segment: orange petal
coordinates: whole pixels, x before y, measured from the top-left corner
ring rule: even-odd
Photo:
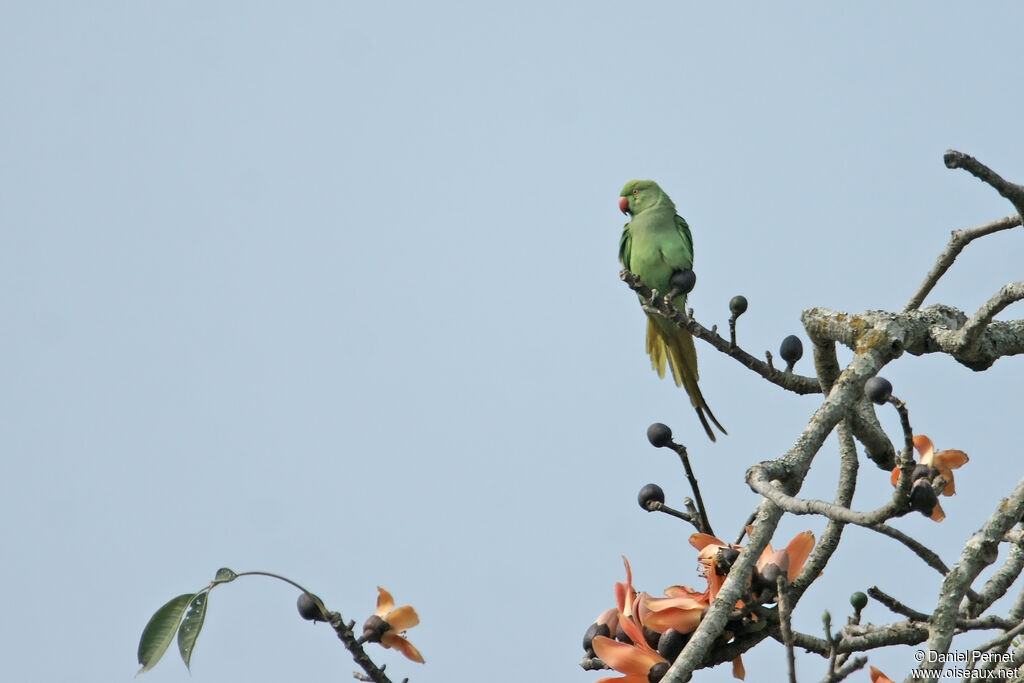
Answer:
[[[745,677],[745,668],[742,661],[741,656],[737,656],[732,663],[733,673],[733,677],[742,681]]]
[[[944,468],[936,468],[944,481],[946,482],[940,494],[940,495],[951,496],[955,494],[955,481],[954,476],[951,470],[943,467]]]
[[[915,448],[919,454],[919,460],[922,464],[931,465],[931,460],[934,450],[934,445],[930,438],[924,435],[918,435],[913,437],[913,443]]]
[[[633,643],[646,643],[642,630],[634,618],[620,615],[617,626],[620,627]]]
[[[394,605],[394,600],[390,593],[378,585],[379,596],[378,594],[376,614],[382,617],[393,609]]]
[[[774,564],[785,573],[787,579],[792,578],[794,575],[790,573],[790,568],[791,562],[790,557],[786,549],[775,551],[765,564]]]
[[[790,580],[794,579],[800,574],[807,559],[815,544],[815,539],[812,531],[805,531],[794,537],[788,545],[786,549],[789,555],[790,564],[789,573]]]
[[[708,607],[708,603],[703,599],[704,593],[695,595],[685,595],[673,597],[659,598],[648,597],[642,603],[649,611],[654,612],[670,608],[674,608],[692,610],[703,610]]]
[[[695,533],[690,536],[689,540],[690,544],[698,550],[702,550],[707,546],[711,545],[722,546],[727,546],[728,544],[709,534],[701,533]]]
[[[595,619],[595,623],[599,625],[603,624],[608,625],[610,631],[614,634],[617,625],[618,613],[617,608],[610,608],[605,611]]]
[[[775,552],[772,547],[771,543],[768,543],[763,550],[756,563],[756,567],[759,571],[761,569],[770,562]]]
[[[649,679],[647,674],[632,674],[620,677],[608,677],[597,680],[595,683],[649,683]]]
[[[937,468],[947,483],[942,493],[947,496],[951,496],[955,494],[955,485],[952,470],[960,467],[969,461],[967,454],[962,451],[956,450],[946,450],[936,453],[933,457],[933,466]]]
[[[632,606],[636,598],[636,592],[633,586],[631,568],[626,557],[622,556],[626,572],[626,583],[618,582],[615,585],[615,594],[618,611],[625,616],[632,616]]]
[[[407,639],[399,635],[393,631],[386,631],[381,638],[381,644],[386,648],[393,648],[398,651],[411,660],[420,663],[424,663],[424,659],[416,647],[411,644]]]
[[[969,458],[965,452],[958,450],[952,449],[950,450],[944,450],[934,454],[932,464],[937,468],[944,468],[957,469],[968,462]]]
[[[930,516],[931,519],[936,522],[942,522],[945,518],[945,514],[940,504],[937,501]]]
[[[393,610],[384,617],[384,620],[391,625],[394,630],[399,631],[403,631],[413,627],[419,623],[419,619],[415,610],[412,606],[406,605]]]
[[[667,597],[691,597],[698,600],[702,600],[706,599],[705,592],[700,592],[685,586],[679,585],[667,587],[664,592]]]
[[[617,671],[627,674],[641,675],[645,678],[653,665],[664,660],[656,653],[648,647],[646,649],[620,642],[604,636],[596,636],[593,640],[593,648],[597,656],[606,664]]]
[[[892,472],[891,477],[891,483],[894,487],[897,485],[900,473],[900,467],[895,467]]]
[[[644,625],[654,630],[662,633],[671,628],[681,633],[689,633],[695,630],[699,624],[705,607],[696,608],[667,608],[650,612],[644,620]]]
[[[894,683],[894,681],[887,676],[882,672],[874,666],[870,666],[870,675],[872,683]]]

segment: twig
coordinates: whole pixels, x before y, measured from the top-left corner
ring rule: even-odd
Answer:
[[[789,600],[787,594],[787,578],[785,573],[780,573],[776,581],[778,607],[779,629],[786,649],[787,663],[790,683],[797,683],[795,667],[795,657],[790,619],[791,619]]]
[[[669,445],[679,456],[681,460],[696,501],[699,515],[699,519],[697,525],[699,531],[706,533],[714,537],[714,535],[702,498],[697,480],[693,472],[689,461],[686,446],[673,442]]]
[[[749,515],[735,542],[736,545],[740,545],[742,541],[747,532],[747,528],[751,526],[754,522],[756,518],[756,511]]]
[[[862,656],[858,656],[849,661],[850,662],[841,667],[834,678],[835,683],[843,680],[853,673],[861,669],[866,665],[868,661],[867,657]]]
[[[763,464],[751,466],[747,473],[747,483],[754,491],[768,499],[785,511],[797,515],[806,515],[815,514],[824,516],[831,520],[870,528],[891,518],[905,513],[908,508],[908,503],[901,504],[893,500],[870,512],[858,512],[842,506],[816,499],[804,499],[788,495],[772,483],[770,475],[764,468]]]
[[[1019,544],[1015,543],[1010,546],[1006,560],[1000,568],[994,572],[980,592],[976,600],[972,602],[970,616],[977,616],[981,614],[997,600],[1006,594],[1009,588],[1019,577],[1024,566],[1024,549]]]
[[[1016,626],[993,638],[973,648],[975,650],[983,652],[998,651],[1004,651],[1006,646],[1012,642],[1014,638],[1024,632],[1024,622],[1020,622]]]
[[[836,679],[835,677],[837,669],[837,657],[838,653],[836,643],[832,631],[831,616],[829,612],[825,611],[823,615],[823,623],[825,635],[825,640],[829,648],[829,660],[827,673],[822,683],[833,683]]]
[[[947,168],[965,170],[992,187],[1002,196],[1012,203],[1018,214],[1024,215],[1024,186],[1006,181],[991,169],[973,157],[954,150],[947,150],[944,156],[944,162]]]
[[[961,350],[971,349],[978,341],[985,328],[989,326],[995,316],[1009,305],[1024,298],[1024,281],[1019,281],[1004,286],[995,294],[973,315],[969,318],[960,332],[962,336]]]
[[[788,375],[772,368],[722,337],[708,329],[670,304],[666,303],[662,297],[653,297],[651,289],[645,285],[639,277],[624,268],[620,273],[620,277],[641,299],[641,306],[645,312],[662,316],[680,327],[690,332],[694,337],[704,340],[721,352],[731,357],[771,382],[783,388],[802,395],[822,392],[816,379],[793,374]]]
[[[903,309],[903,313],[918,309],[939,280],[952,265],[957,257],[969,243],[976,239],[1004,230],[1022,225],[1021,215],[1010,215],[986,224],[967,229],[953,231],[949,243],[926,276],[924,281],[910,299]]]
[[[351,621],[346,624],[339,613],[333,611],[329,624],[335,631],[338,637],[353,656],[354,661],[365,671],[370,680],[376,683],[392,683],[384,672],[384,667],[379,667],[372,661],[356,638],[352,629],[355,623]]]
[[[663,503],[656,501],[650,501],[645,508],[649,511],[655,512],[661,512],[678,518],[691,523],[700,531],[700,525],[694,520],[690,514],[675,509]]]
[[[892,611],[913,621],[924,622],[928,621],[929,615],[922,613],[907,606],[900,601],[884,592],[875,585],[867,589],[867,595],[873,598]]]

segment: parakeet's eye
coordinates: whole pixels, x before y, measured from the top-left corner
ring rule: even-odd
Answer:
[[[633,196],[637,196],[639,191],[638,190],[637,188],[634,188],[632,192]]]

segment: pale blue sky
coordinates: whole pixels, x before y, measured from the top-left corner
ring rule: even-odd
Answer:
[[[758,356],[800,329],[800,310],[818,305],[851,311],[901,308],[954,230],[1008,215],[1012,207],[978,181],[941,165],[949,146],[977,156],[1009,178],[1024,182],[1019,4],[927,3],[702,7],[687,3],[292,3],[5,3],[0,4],[0,306],[6,329],[0,340],[0,532],[5,542],[2,678],[13,681],[129,681],[141,627],[164,600],[204,585],[218,567],[278,571],[308,586],[349,619],[365,619],[379,583],[419,610],[423,624],[409,633],[429,662],[422,668],[386,653],[395,681],[597,680],[578,668],[582,632],[611,601],[626,553],[639,588],[655,592],[674,582],[701,586],[687,528],[635,506],[637,488],[657,480],[677,505],[687,491],[677,462],[646,445],[644,429],[664,420],[690,445],[716,528],[733,537],[757,499],[741,480],[747,465],[786,451],[820,400],[786,394],[700,344],[703,393],[731,435],[707,444],[683,393],[653,374],[643,353],[643,314],[617,275],[618,191],[629,177],[654,177],[669,192],[694,231],[698,285],[690,300],[702,322],[725,327],[732,295],[749,297],[739,342]],[[941,527],[917,515],[895,523],[938,549],[948,562],[1019,474],[1021,359],[977,375],[945,358],[903,358],[885,370],[920,432],[971,455]],[[329,630],[297,619],[292,589],[254,577],[215,591],[189,676],[173,651],[144,681],[346,680],[354,666]],[[876,583],[928,611],[940,580],[894,542],[853,529],[836,560],[802,604],[795,626],[818,635],[823,608],[844,623],[849,593]],[[1019,229],[971,246],[930,298],[972,311],[1004,283],[1021,278]],[[746,657],[750,682],[778,680],[782,648],[766,642]],[[888,477],[867,464],[855,504],[871,507],[889,496]],[[804,491],[830,499],[836,455],[822,453]],[[871,656],[895,678],[913,664],[905,648]],[[818,520],[786,520],[778,540],[823,524]],[[820,680],[823,663],[802,659],[801,680]],[[873,604],[865,618],[880,623],[890,616]],[[731,680],[723,667],[696,680]]]

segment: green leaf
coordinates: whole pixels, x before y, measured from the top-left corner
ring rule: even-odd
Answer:
[[[193,593],[180,595],[174,598],[157,610],[146,625],[140,639],[138,650],[138,660],[142,667],[138,673],[142,673],[152,668],[159,661],[173,638],[184,613],[190,602],[197,596]]]
[[[208,591],[197,593],[190,603],[178,631],[178,645],[180,654],[187,668],[189,668],[192,651],[204,622],[206,612]]]
[[[215,584],[225,583],[230,582],[237,578],[237,574],[232,570],[228,568],[220,568],[217,572],[213,582]]]

